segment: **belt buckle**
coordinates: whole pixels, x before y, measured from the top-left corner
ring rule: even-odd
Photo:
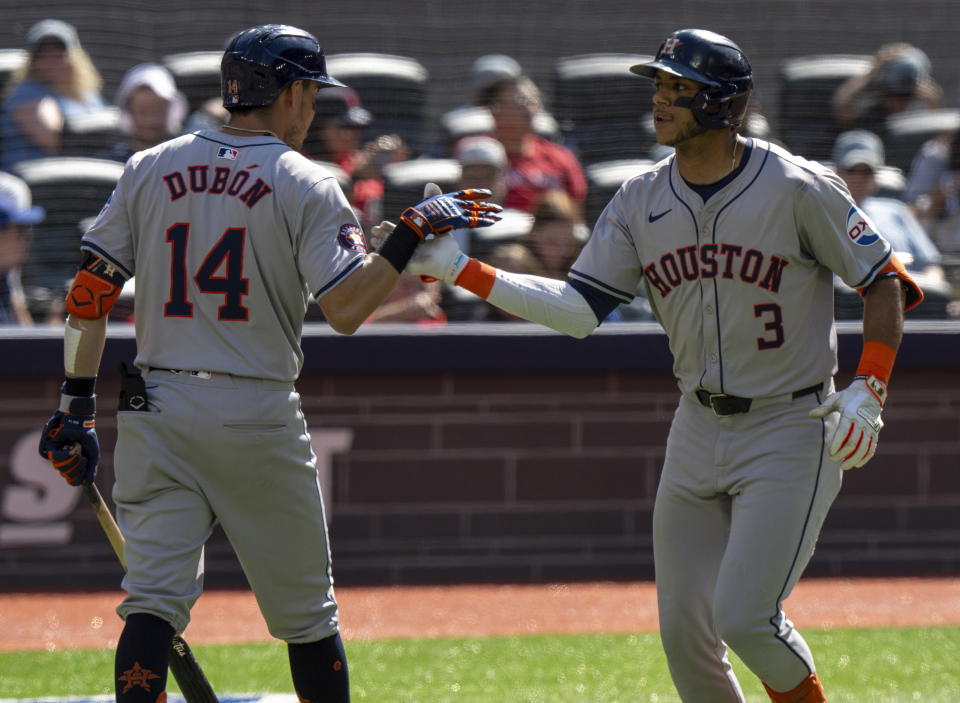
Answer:
[[[175,375],[185,375],[206,380],[212,379],[212,372],[205,370],[170,369],[166,369]]]
[[[714,401],[724,399],[728,397],[728,394],[718,393],[711,393],[708,398],[711,408],[714,413],[717,417],[726,417],[734,413],[722,413],[718,411],[717,406]]]

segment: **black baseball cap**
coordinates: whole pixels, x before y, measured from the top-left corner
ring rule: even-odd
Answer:
[[[373,117],[371,113],[363,107],[357,94],[353,89],[344,87],[321,88],[315,99],[315,109],[317,119],[324,122],[333,121],[342,126],[355,127],[364,127],[372,123]]]

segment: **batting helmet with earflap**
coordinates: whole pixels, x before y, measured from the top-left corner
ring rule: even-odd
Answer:
[[[653,61],[632,66],[630,72],[653,79],[658,70],[705,84],[704,88],[693,97],[679,97],[674,101],[674,105],[690,108],[697,122],[708,129],[718,129],[739,126],[743,120],[753,83],[751,66],[744,52],[731,40],[717,33],[700,29],[683,29],[672,33],[661,45]]]
[[[244,30],[233,37],[227,45],[221,64],[221,78],[223,105],[227,108],[238,107],[258,107],[270,105],[287,85],[296,80],[314,81],[326,86],[345,87],[342,83],[327,75],[324,51],[315,37],[306,31],[288,25],[268,24]]]

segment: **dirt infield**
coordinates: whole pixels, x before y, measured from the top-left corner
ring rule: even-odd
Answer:
[[[652,583],[589,583],[551,585],[348,588],[338,589],[345,640],[403,637],[475,636],[499,634],[594,633],[656,631],[657,623],[655,595]],[[786,613],[801,628],[847,628],[960,625],[960,579],[812,579],[801,582],[785,605]],[[0,594],[0,650],[91,648],[114,648],[121,624],[113,610],[122,596],[119,592],[63,594]],[[246,591],[207,591],[197,603],[186,636],[191,645],[259,641],[270,639],[252,596]]]

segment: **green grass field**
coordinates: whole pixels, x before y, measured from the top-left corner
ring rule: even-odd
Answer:
[[[656,634],[496,637],[469,639],[401,639],[346,643],[351,670],[352,700],[368,703],[677,703]],[[818,667],[832,703],[957,703],[960,699],[960,628],[810,631],[805,635],[818,658]],[[105,650],[78,650],[58,652],[0,652],[0,698],[111,694],[112,652]],[[217,692],[291,692],[285,647],[278,643],[195,647],[195,652]],[[750,703],[768,701],[757,681],[735,660],[735,664]]]

